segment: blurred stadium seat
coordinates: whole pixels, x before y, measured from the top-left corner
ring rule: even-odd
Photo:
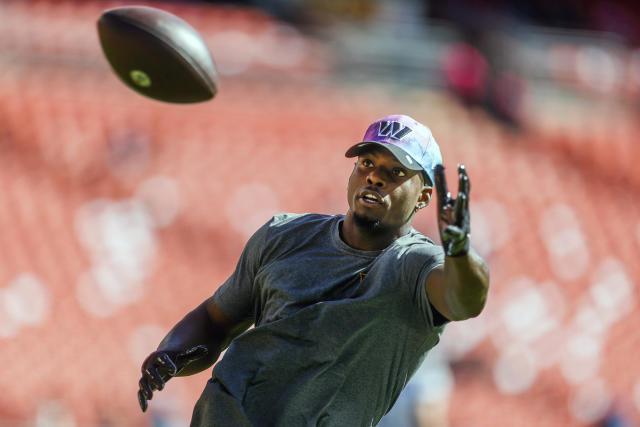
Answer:
[[[190,21],[213,47],[231,41],[251,46],[254,57],[243,65],[230,52],[212,51],[224,73],[219,94],[211,103],[192,106],[164,105],[135,95],[118,82],[99,52],[94,23],[102,10],[120,2],[26,1],[0,2],[0,258],[0,425],[111,425],[152,425],[152,419],[187,419],[208,374],[173,381],[152,402],[150,414],[141,415],[135,399],[140,363],[171,325],[216,289],[233,269],[248,235],[271,215],[281,211],[343,213],[346,209],[345,190],[352,161],[343,157],[346,146],[359,139],[369,122],[392,112],[405,112],[429,124],[442,148],[451,188],[455,191],[455,164],[465,162],[472,182],[472,231],[492,270],[491,298],[484,313],[477,319],[449,327],[442,340],[455,380],[448,412],[451,426],[565,426],[603,423],[612,414],[623,414],[629,426],[640,424],[640,339],[637,288],[640,277],[640,185],[638,131],[633,109],[583,117],[584,130],[572,131],[562,115],[515,131],[478,108],[466,108],[440,89],[392,90],[336,83],[329,72],[330,52],[319,42],[254,9],[155,2]],[[415,227],[437,239],[434,205],[416,217]],[[296,56],[266,59],[255,53],[269,48],[274,55],[282,42],[300,50]]]

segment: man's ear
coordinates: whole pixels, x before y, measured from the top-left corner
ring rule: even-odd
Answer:
[[[417,207],[418,209],[422,209],[428,205],[431,199],[432,193],[432,187],[428,186],[424,186],[421,191],[421,193],[418,200]]]

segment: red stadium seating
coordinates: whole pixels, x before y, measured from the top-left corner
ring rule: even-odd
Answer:
[[[386,93],[336,86],[323,76],[323,49],[302,38],[314,52],[279,76],[273,64],[255,63],[247,73],[222,78],[220,92],[212,102],[193,106],[166,105],[139,97],[118,82],[97,50],[94,20],[108,4],[97,2],[10,1],[0,6],[0,35],[0,49],[20,58],[0,71],[0,316],[0,366],[6,367],[0,377],[0,425],[68,411],[79,426],[110,420],[116,425],[150,425],[150,416],[187,418],[208,374],[173,381],[151,404],[151,415],[141,415],[135,398],[141,354],[154,348],[158,336],[217,288],[230,272],[251,230],[279,211],[343,213],[346,209],[346,181],[353,163],[342,155],[372,120],[396,111],[407,113],[429,124],[442,148],[450,187],[455,191],[455,164],[465,162],[471,179],[472,231],[489,240],[483,247],[492,271],[491,301],[481,318],[490,332],[468,352],[451,359],[457,381],[452,398],[451,425],[505,426],[505,414],[522,426],[556,426],[583,425],[569,409],[577,393],[592,380],[604,381],[612,399],[627,408],[630,419],[640,422],[640,403],[633,407],[633,393],[640,389],[640,360],[637,356],[640,314],[634,286],[640,285],[640,175],[632,160],[640,157],[633,130],[617,133],[614,141],[595,134],[589,141],[538,132],[510,133],[488,116],[462,107],[444,95],[426,91],[420,101],[399,102]],[[560,357],[538,372],[530,387],[513,394],[496,387],[493,369],[504,351],[490,334],[499,335],[510,286],[522,276],[539,286],[550,283],[559,290],[565,308],[555,329],[567,340],[579,332],[597,336],[599,356],[595,370],[582,380],[567,377]],[[278,24],[260,12],[228,7],[179,6],[172,2],[165,7],[188,18],[210,41],[221,31],[239,31],[251,35]],[[608,323],[597,316],[587,330],[577,329],[578,315],[593,307],[602,316],[607,302],[594,297],[600,270],[611,267],[619,274],[609,289],[630,304]],[[7,295],[18,295],[24,274],[33,275],[36,300],[42,302],[35,315],[27,297],[16,296],[8,310]],[[416,218],[416,227],[437,239],[434,203]],[[559,247],[545,226],[545,218],[567,236]],[[527,341],[532,350],[552,335]],[[166,196],[168,190],[177,189],[176,201]],[[565,261],[561,267],[554,263],[553,254]]]

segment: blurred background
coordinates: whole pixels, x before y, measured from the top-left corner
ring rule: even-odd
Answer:
[[[492,286],[486,310],[477,318],[448,326],[441,343],[427,359],[381,426],[640,426],[640,310],[637,297],[640,274],[640,120],[640,8],[634,0],[454,0],[441,2],[424,0],[265,0],[222,2],[134,2],[162,8],[185,19],[200,32],[211,50],[220,75],[220,91],[214,100],[200,105],[169,105],[144,98],[127,89],[111,71],[100,49],[95,24],[104,9],[132,2],[0,0],[0,398],[0,426],[185,426],[210,372],[171,381],[142,415],[136,399],[140,365],[174,323],[217,289],[232,270],[246,240],[256,228],[277,212],[346,213],[346,183],[353,164],[343,151],[361,138],[369,122],[392,113],[408,114],[430,126],[441,147],[451,189],[456,193],[455,165],[466,163],[471,180],[471,224],[474,244],[491,266]],[[414,227],[438,240],[435,205],[417,215]]]

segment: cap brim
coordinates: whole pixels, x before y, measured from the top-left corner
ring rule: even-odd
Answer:
[[[393,145],[374,141],[364,141],[350,147],[345,154],[346,157],[355,157],[376,147],[381,147],[391,152],[394,156],[402,165],[408,169],[418,171],[423,171],[422,166],[414,159],[405,152],[405,151],[398,147]]]

